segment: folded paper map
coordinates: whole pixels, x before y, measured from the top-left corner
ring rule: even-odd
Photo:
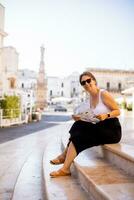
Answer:
[[[74,109],[74,115],[80,115],[81,119],[81,120],[89,122],[96,123],[100,121],[98,118],[97,119],[92,109],[90,108],[89,107],[89,103],[85,102],[83,103],[82,103]]]

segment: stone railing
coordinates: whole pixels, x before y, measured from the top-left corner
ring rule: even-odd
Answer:
[[[26,121],[26,116],[22,121],[22,119],[21,112],[18,117],[11,117],[11,114],[9,118],[9,116],[4,115],[3,109],[0,109],[0,127],[4,127],[13,125],[18,124],[25,123]],[[11,109],[10,112],[13,113],[14,111],[14,109]]]

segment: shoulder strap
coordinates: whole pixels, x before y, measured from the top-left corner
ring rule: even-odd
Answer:
[[[99,102],[102,101],[101,94],[104,90],[105,92],[105,89],[100,89],[99,94]]]

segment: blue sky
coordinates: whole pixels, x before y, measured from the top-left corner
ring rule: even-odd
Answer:
[[[126,69],[134,69],[134,0],[40,0],[36,1],[28,0],[14,0],[10,1],[6,0],[0,0],[0,3],[5,6],[5,31],[9,34],[5,40],[5,46],[10,45],[15,47],[19,53],[19,68],[29,68],[38,71],[40,59],[40,47],[43,43],[45,47],[45,66],[47,74],[59,76],[64,75],[68,75],[74,71],[82,72],[87,67]]]

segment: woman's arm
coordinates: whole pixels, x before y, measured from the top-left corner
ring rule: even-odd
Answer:
[[[80,115],[72,115],[72,118],[76,121],[80,120],[81,119]]]
[[[109,92],[107,91],[105,91],[101,93],[102,100],[105,105],[111,110],[109,113],[105,114],[98,115],[97,118],[101,120],[106,120],[104,119],[116,117],[120,115],[120,110],[116,102]]]

